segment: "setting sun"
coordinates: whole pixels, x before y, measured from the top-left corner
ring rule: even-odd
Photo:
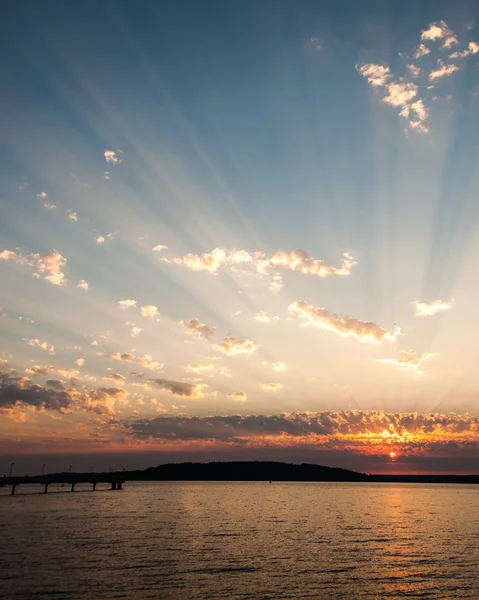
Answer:
[[[394,460],[397,456],[396,452],[392,451],[392,453],[391,451],[389,455],[390,457],[390,458]]]

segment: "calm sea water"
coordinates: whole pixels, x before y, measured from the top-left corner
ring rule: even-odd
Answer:
[[[124,491],[107,491],[7,496],[5,487],[0,498],[0,597],[11,599],[176,599],[271,599],[324,598],[375,599],[416,598],[441,599],[479,598],[479,486],[309,483],[157,483],[127,483]]]

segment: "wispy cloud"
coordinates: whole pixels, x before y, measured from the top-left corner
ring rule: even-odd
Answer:
[[[279,361],[277,362],[275,362],[271,365],[274,370],[278,372],[282,372],[287,370],[287,366],[286,363]]]
[[[336,333],[343,337],[353,337],[359,341],[365,343],[380,344],[385,341],[394,342],[400,334],[400,329],[390,330],[385,329],[370,321],[364,321],[346,316],[342,316],[332,313],[321,307],[315,307],[304,301],[297,301],[290,305],[289,310],[309,323],[321,329],[325,329]]]
[[[80,280],[78,284],[77,283],[77,288],[84,289],[82,290],[88,291],[89,289],[89,284],[84,280]]]
[[[282,388],[283,388],[283,384],[279,383],[261,382],[260,387],[264,390],[268,391],[272,391],[274,392]]]
[[[336,267],[329,265],[323,260],[313,258],[310,254],[302,250],[285,251],[281,250],[270,256],[262,252],[250,252],[243,250],[226,250],[216,247],[211,253],[197,254],[187,254],[182,257],[169,258],[165,257],[160,260],[166,263],[182,265],[194,271],[206,271],[215,276],[221,267],[228,268],[234,271],[241,269],[252,269],[259,277],[267,276],[271,278],[270,291],[279,291],[283,285],[281,271],[286,269],[304,274],[323,278],[331,276],[346,276],[350,274],[353,266],[357,263],[349,253],[344,253],[341,267]]]
[[[248,398],[246,393],[242,391],[237,391],[239,392],[232,392],[228,397],[233,399],[234,400],[242,402],[247,402]]]
[[[139,364],[145,368],[155,371],[163,370],[164,364],[153,360],[152,356],[148,354],[142,356],[136,355],[133,353],[124,353],[116,352],[112,354],[112,359],[116,361],[120,361],[130,363],[135,363]]]
[[[36,194],[36,197],[42,199],[46,199],[48,196],[49,195],[45,192],[43,191],[41,192]]]
[[[418,300],[411,303],[415,308],[415,316],[421,317],[422,316],[432,316],[438,313],[446,311],[451,309],[453,305],[453,300],[449,301],[439,300],[441,299],[435,299],[428,303],[423,303]]]
[[[200,374],[206,371],[213,371],[215,367],[212,363],[192,363],[187,365],[186,370],[188,372],[193,372],[197,374]]]
[[[422,364],[427,360],[433,356],[427,353],[420,355],[413,351],[407,351],[403,350],[398,352],[397,358],[378,359],[378,361],[387,364],[391,364],[398,369],[411,371],[418,375],[424,373],[419,370]]]
[[[450,55],[450,59],[464,58],[471,55],[479,53],[479,44],[475,42],[470,42],[466,50],[456,52]]]
[[[431,81],[447,76],[451,75],[455,72],[459,70],[458,66],[452,64],[446,65],[440,59],[438,62],[438,69],[434,70],[429,73],[429,80]]]

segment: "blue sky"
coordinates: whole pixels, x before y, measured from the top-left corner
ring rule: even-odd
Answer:
[[[347,456],[389,455],[363,441],[381,430],[382,415],[437,414],[436,425],[387,423],[396,447],[406,470],[429,444],[444,439],[444,461],[452,440],[460,452],[477,452],[477,378],[475,372],[478,285],[477,142],[479,138],[479,39],[477,3],[447,2],[84,2],[80,3],[35,2],[7,3],[2,20],[0,67],[2,73],[0,163],[0,326],[3,387],[0,399],[0,453],[7,458],[13,454],[141,450],[239,452],[232,437],[180,434],[193,418],[291,415],[327,414],[343,424],[319,438],[312,423],[296,440],[290,429],[251,428],[240,440],[253,451],[265,444],[292,460],[299,447],[327,453],[321,460],[347,466]],[[352,423],[359,413],[371,415],[354,449]],[[446,432],[440,415],[455,414]]]

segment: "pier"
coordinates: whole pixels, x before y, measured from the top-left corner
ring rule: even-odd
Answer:
[[[0,487],[11,486],[11,495],[15,495],[16,490],[19,486],[32,485],[43,486],[43,493],[47,495],[50,484],[58,484],[69,487],[71,492],[75,492],[75,486],[79,484],[88,484],[92,486],[90,491],[96,491],[98,484],[105,483],[109,484],[111,490],[122,490],[125,480],[121,473],[95,474],[91,473],[87,474],[66,473],[64,474],[44,475],[28,477],[29,476],[17,477],[18,476],[3,477],[0,481]]]

